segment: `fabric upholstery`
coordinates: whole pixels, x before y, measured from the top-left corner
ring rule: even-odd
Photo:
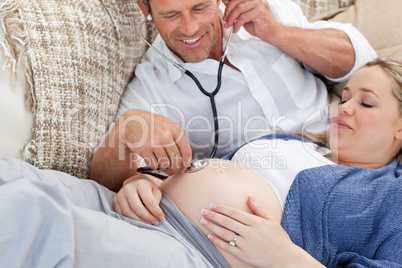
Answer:
[[[16,24],[24,30],[24,35],[20,40],[24,43],[26,50],[26,72],[29,85],[27,89],[27,99],[35,118],[32,138],[25,147],[24,154],[29,162],[40,168],[59,170],[84,179],[89,176],[91,159],[95,148],[114,119],[121,95],[126,85],[132,76],[136,65],[146,49],[146,45],[139,39],[138,28],[143,17],[135,1],[121,0],[104,1],[98,0],[71,0],[67,2],[60,0],[17,0],[1,2],[2,12],[8,14],[1,20],[18,22],[6,29],[4,42],[12,52],[16,46],[8,35],[12,35]],[[153,30],[147,28],[146,37],[153,39]]]
[[[312,20],[325,19],[345,23],[352,23],[368,40],[377,53],[379,57],[386,57],[401,61],[402,61],[402,30],[401,32],[402,18],[400,12],[402,9],[402,0],[385,0],[381,1],[375,0],[355,0],[355,4],[350,6],[351,7],[331,11],[309,18]]]
[[[351,5],[356,1],[354,0],[291,0],[300,6],[303,12],[303,13],[306,17],[310,17],[317,14],[320,14],[329,10],[331,10],[350,6]]]

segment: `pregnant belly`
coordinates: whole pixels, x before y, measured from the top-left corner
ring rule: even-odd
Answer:
[[[237,163],[220,159],[210,159],[207,167],[195,173],[180,173],[170,177],[161,184],[161,190],[171,198],[184,215],[194,222],[207,236],[207,230],[200,225],[201,215],[201,209],[205,208],[209,208],[210,203],[220,203],[232,206],[238,208],[247,212],[252,213],[247,204],[247,198],[251,194],[255,200],[269,211],[273,219],[280,222],[282,217],[282,210],[278,199],[272,187],[256,172]],[[246,265],[235,257],[217,248],[229,264],[233,267],[245,266]]]

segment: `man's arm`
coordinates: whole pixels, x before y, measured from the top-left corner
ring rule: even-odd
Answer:
[[[118,131],[114,127],[96,151],[93,157],[90,178],[113,191],[118,191],[122,186],[124,181],[130,177],[136,174],[137,164],[137,158],[131,159],[131,156],[135,157],[135,154],[130,155],[128,148],[125,146],[119,146],[119,141],[114,137],[119,135]],[[122,150],[120,153],[118,149]]]
[[[348,74],[352,69],[355,63],[355,52],[352,44],[348,37],[343,31],[336,29],[323,29],[317,30],[283,26],[277,28],[277,34],[267,36],[266,41],[280,49],[287,54],[306,64],[313,69],[330,78],[340,78]]]
[[[138,162],[136,155],[140,155],[148,166],[153,169],[167,169],[167,174],[172,175],[189,166],[191,162],[191,148],[183,132],[177,124],[162,116],[138,110],[130,110],[120,117],[95,153],[93,158],[90,179],[94,180],[112,190],[117,192],[122,186],[124,181],[137,173]]]
[[[280,23],[275,16],[270,6],[266,0],[222,0],[226,5],[225,12],[223,18],[226,23],[225,27],[229,27],[234,23],[234,32],[236,32],[243,26],[248,33],[261,39],[280,49],[284,52],[309,66],[309,67],[330,78],[341,78],[350,72],[354,66],[355,62],[355,53],[354,48],[348,36],[342,31],[334,28],[322,29],[306,29],[287,26]]]

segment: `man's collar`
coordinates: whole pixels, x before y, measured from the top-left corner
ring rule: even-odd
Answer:
[[[158,35],[153,43],[156,49],[160,50],[164,55],[176,63],[182,66],[184,65],[183,61],[170,50],[159,34]],[[166,61],[167,66],[168,74],[171,80],[174,82],[181,78],[182,74],[184,73],[172,64],[170,62]],[[158,57],[162,57],[159,54]],[[161,59],[164,60],[166,59]]]
[[[213,66],[218,64],[217,61],[210,59],[206,59],[200,62],[194,63],[185,63],[168,48],[166,44],[159,35],[158,36],[154,43],[155,47],[161,50],[162,54],[163,53],[172,60],[177,63],[185,69],[194,72],[204,73],[207,74],[211,72],[214,73],[216,72]],[[171,80],[171,81],[175,82],[181,78],[185,73],[179,69],[169,62],[167,62],[167,66],[168,74]]]
[[[184,68],[192,71],[204,73],[209,73],[211,69],[210,63],[215,60],[209,59],[203,60],[202,62],[194,63],[185,63],[169,49],[159,34],[154,42],[154,46],[158,49],[165,55],[178,64]],[[169,62],[167,62],[167,66],[169,76],[171,81],[175,82],[181,78],[184,73],[172,64]],[[231,43],[236,40],[239,41],[242,39],[248,39],[243,37],[237,34],[233,34],[231,41],[232,41],[229,46],[229,51],[228,56],[235,50],[236,45]],[[226,45],[230,30],[229,28],[222,27],[223,31],[222,46],[222,52]],[[221,2],[220,8],[223,12],[225,6]],[[246,32],[241,29],[238,33]],[[247,31],[245,34],[248,35]]]

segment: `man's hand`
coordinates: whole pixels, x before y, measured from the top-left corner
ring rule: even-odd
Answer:
[[[159,205],[162,196],[162,192],[159,189],[157,184],[148,176],[140,174],[127,179],[123,184],[123,186],[113,199],[114,208],[116,212],[130,218],[154,225],[156,225],[158,221],[163,221],[165,216]]]
[[[116,191],[120,190],[125,180],[137,174],[138,163],[137,154],[141,156],[149,167],[153,169],[167,169],[167,174],[172,175],[187,168],[191,163],[192,152],[188,141],[180,127],[175,123],[165,117],[138,110],[130,110],[118,119],[113,127],[95,153],[93,158],[90,178],[105,186],[111,190]]]
[[[234,24],[234,32],[236,32],[243,26],[248,33],[268,43],[294,58],[304,63],[321,74],[330,78],[341,78],[348,74],[352,69],[355,63],[355,53],[354,48],[348,36],[345,32],[334,28],[326,28],[317,30],[286,26],[280,23],[275,17],[271,8],[266,0],[222,0],[226,7],[222,20],[226,21],[225,27],[229,27]]]
[[[152,169],[166,169],[169,176],[187,168],[191,162],[191,148],[184,133],[178,125],[165,117],[138,110],[130,110],[123,115],[116,123],[119,135],[119,143],[124,145],[130,151],[139,155],[144,158],[146,165]]]
[[[223,18],[226,22],[225,27],[229,27],[234,24],[234,34],[243,26],[248,33],[263,40],[266,40],[266,37],[273,34],[278,31],[282,25],[277,21],[269,5],[266,0],[223,0],[223,2],[226,6],[225,12]]]

